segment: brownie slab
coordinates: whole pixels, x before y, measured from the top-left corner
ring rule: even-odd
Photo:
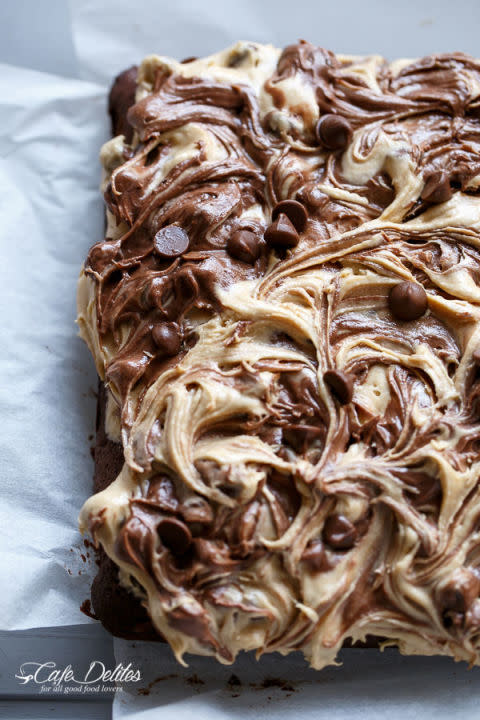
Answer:
[[[95,612],[112,632],[129,637],[165,637],[180,660],[185,652],[210,654],[229,664],[240,650],[303,652],[314,668],[332,663],[341,646],[377,635],[407,654],[446,654],[476,664],[480,646],[480,469],[479,460],[480,264],[480,66],[476,60],[458,53],[390,63],[379,57],[341,57],[303,41],[283,49],[243,42],[212,57],[184,63],[152,55],[116,79],[109,99],[114,138],[102,148],[107,225],[105,239],[91,248],[79,281],[79,325],[95,359],[102,384],[96,451],[95,495],[83,506],[80,525],[101,546],[101,566],[91,594]]]

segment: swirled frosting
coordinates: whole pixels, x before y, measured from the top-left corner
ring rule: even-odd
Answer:
[[[134,136],[115,136],[102,150],[107,220],[106,238],[91,248],[79,281],[79,326],[109,392],[107,432],[123,446],[125,463],[116,481],[84,503],[80,522],[119,567],[120,581],[145,604],[156,630],[168,640],[180,662],[185,652],[212,655],[229,664],[241,650],[289,652],[300,649],[316,669],[333,662],[343,642],[375,635],[409,653],[444,654],[476,664],[480,657],[480,202],[480,63],[461,53],[388,63],[381,57],[341,57],[303,41],[282,50],[244,42],[216,55],[182,64],[164,57],[148,56],[138,70],[136,101],[127,114]],[[276,204],[293,198],[304,206],[308,218],[294,247],[280,248],[264,240]],[[405,320],[392,311],[391,290],[406,281],[424,289],[428,308],[415,319]],[[317,123],[328,114],[344,119],[351,131],[344,147],[330,151],[319,139]],[[180,254],[159,248],[165,227],[181,228],[188,247]],[[252,258],[236,259],[228,240],[243,229],[256,245]],[[330,372],[351,384],[344,396],[327,378]]]

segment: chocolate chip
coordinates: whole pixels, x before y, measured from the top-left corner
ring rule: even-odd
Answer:
[[[187,233],[180,227],[176,225],[169,225],[160,229],[156,234],[154,240],[154,248],[158,255],[163,258],[173,258],[182,255],[188,249],[189,243],[189,239]]]
[[[183,64],[187,64],[195,61],[198,60],[198,56],[189,56],[180,61],[182,65]]]
[[[337,150],[344,149],[350,141],[352,136],[352,129],[350,123],[344,118],[338,115],[332,114],[324,114],[317,123],[316,133],[319,143],[329,150]]]
[[[302,555],[302,559],[309,567],[313,572],[319,572],[327,570],[331,567],[325,551],[324,545],[320,539],[317,539],[310,542]]]
[[[445,611],[442,615],[442,621],[445,629],[458,628],[463,628],[465,621],[465,614],[461,612],[449,611]]]
[[[421,196],[422,200],[429,203],[437,204],[446,202],[452,197],[452,190],[449,177],[444,170],[432,172],[425,177],[425,184]]]
[[[355,527],[351,521],[343,515],[339,514],[335,514],[327,517],[323,531],[323,539],[331,548],[338,550],[346,550],[352,548],[357,537],[357,532]]]
[[[468,568],[458,568],[453,574],[446,585],[443,586],[437,595],[438,601],[445,625],[457,625],[461,619],[459,616],[463,616],[478,598],[480,593],[480,580],[475,571]]]
[[[177,324],[172,322],[165,322],[155,325],[152,331],[152,337],[155,344],[162,354],[170,357],[176,355],[180,351],[181,343],[181,335],[180,330]]]
[[[245,263],[252,264],[258,259],[260,252],[259,239],[255,233],[249,230],[240,229],[233,232],[228,239],[226,247],[230,256]]]
[[[474,173],[472,173],[472,167],[465,164],[461,163],[456,165],[454,170],[450,173],[450,184],[452,188],[465,190],[465,188]]]
[[[328,385],[335,395],[339,402],[343,405],[347,404],[352,401],[353,392],[354,377],[349,373],[337,370],[327,370],[323,376],[324,382]]]
[[[279,215],[282,214],[286,215],[297,231],[298,232],[302,232],[306,226],[308,217],[307,212],[303,204],[294,200],[283,200],[274,207],[272,211],[272,220],[276,220]]]
[[[466,608],[465,605],[465,599],[463,594],[460,588],[451,587],[447,587],[443,592],[441,597],[441,601],[445,611],[446,610],[457,612],[464,612]]]
[[[285,214],[281,213],[267,228],[264,234],[264,238],[268,245],[276,247],[289,248],[293,248],[298,244],[299,238],[297,231],[289,219]]]
[[[398,319],[406,321],[410,321],[418,319],[426,312],[428,305],[426,293],[422,286],[417,283],[406,281],[396,285],[389,291],[388,302],[391,313]]]
[[[191,544],[192,538],[190,531],[187,525],[175,518],[163,518],[158,525],[157,530],[163,545],[175,554],[182,554],[187,551]]]

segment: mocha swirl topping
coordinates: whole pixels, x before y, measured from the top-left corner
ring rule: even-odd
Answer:
[[[139,598],[179,659],[187,652],[212,655],[229,664],[240,650],[291,652],[300,648],[315,668],[332,662],[346,638],[383,637],[406,653],[445,654],[474,663],[480,659],[480,202],[480,64],[462,53],[387,64],[381,57],[346,58],[302,42],[280,50],[244,42],[215,56],[185,64],[151,55],[139,68],[136,101],[127,114],[133,137],[117,136],[102,148],[108,223],[106,238],[91,248],[79,284],[79,325],[109,391],[108,433],[123,444],[125,464],[115,483],[86,501],[80,520],[120,569],[121,582]]]

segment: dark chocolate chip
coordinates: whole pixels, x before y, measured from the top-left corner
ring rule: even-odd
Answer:
[[[152,331],[152,337],[155,344],[164,356],[174,356],[180,351],[181,343],[181,335],[180,330],[177,324],[172,322],[165,322],[155,325]]]
[[[292,200],[283,200],[274,207],[272,211],[272,220],[276,220],[279,215],[282,214],[286,215],[297,231],[298,232],[302,232],[306,227],[308,216],[304,205],[298,201]]]
[[[343,405],[347,404],[352,401],[353,393],[354,377],[349,373],[338,370],[327,370],[323,376],[324,382],[328,385],[335,395],[339,402]]]
[[[357,538],[357,532],[353,523],[343,515],[339,514],[335,514],[327,517],[323,531],[323,539],[331,548],[338,550],[346,550],[352,548]]]
[[[191,544],[192,538],[191,533],[187,525],[175,518],[163,518],[158,525],[157,530],[163,545],[169,549],[173,554],[182,554],[187,551]]]
[[[442,621],[445,629],[458,628],[463,628],[465,621],[465,614],[460,612],[450,611],[445,611],[442,615]]]
[[[446,202],[452,197],[452,190],[449,177],[443,169],[439,171],[434,171],[425,177],[425,184],[421,196],[422,200],[429,203],[437,204]]]
[[[267,228],[264,234],[265,240],[269,246],[288,248],[293,248],[298,244],[299,238],[297,231],[289,219],[285,214],[281,213]]]
[[[324,114],[317,123],[316,133],[319,143],[329,150],[337,150],[344,149],[350,141],[352,136],[352,129],[350,123],[344,118],[338,115],[332,114]]]
[[[444,610],[447,610],[457,612],[465,612],[466,608],[464,595],[460,588],[450,586],[450,587],[445,588],[441,596],[441,600]]]
[[[441,589],[437,597],[442,612],[442,616],[460,614],[464,614],[473,604],[478,599],[480,592],[480,580],[475,571],[468,568],[462,568],[455,571],[448,583]],[[451,618],[454,620],[453,624],[455,624],[455,618]]]
[[[327,570],[331,567],[327,557],[323,543],[319,538],[315,540],[311,541],[302,554],[302,559],[309,567],[313,572],[319,572]]]
[[[388,302],[391,313],[398,319],[406,321],[410,321],[418,319],[426,312],[428,305],[427,296],[425,291],[422,286],[417,283],[406,281],[396,285],[389,291]]]
[[[461,164],[456,165],[454,170],[451,172],[449,180],[452,188],[460,189],[464,190],[470,178],[472,177],[471,166],[460,163]]]
[[[255,233],[249,230],[240,229],[233,232],[227,240],[227,250],[230,256],[245,263],[252,264],[258,259],[260,252],[259,239]]]
[[[174,258],[180,256],[188,249],[189,243],[189,239],[187,233],[180,227],[176,225],[169,225],[160,229],[156,234],[154,240],[154,248],[158,255],[163,258]]]
[[[187,64],[192,62],[198,60],[198,56],[189,56],[180,61],[182,65],[183,64]]]

